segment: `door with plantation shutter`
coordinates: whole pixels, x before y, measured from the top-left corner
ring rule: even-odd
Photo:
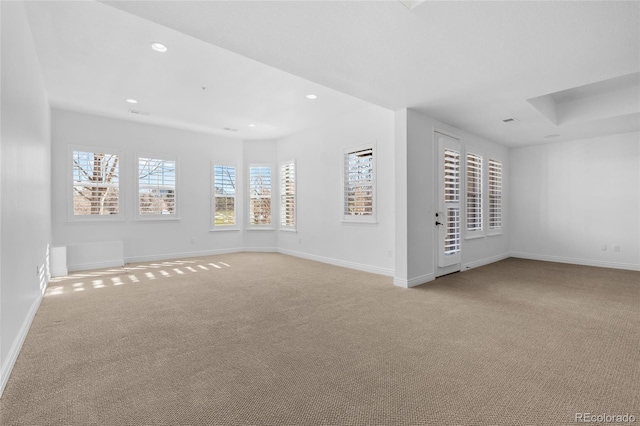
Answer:
[[[462,219],[461,192],[461,166],[460,143],[458,139],[436,132],[438,167],[437,166],[438,177],[436,181],[438,185],[435,220],[434,221],[436,239],[437,259],[436,277],[459,271],[461,260],[461,227]]]

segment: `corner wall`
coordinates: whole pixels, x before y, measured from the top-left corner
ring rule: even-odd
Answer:
[[[510,149],[512,214],[510,244],[511,255],[515,257],[635,270],[640,270],[640,133],[634,132],[590,139],[578,140],[514,149]]]
[[[51,239],[51,207],[50,174],[51,167],[50,112],[42,76],[23,3],[2,1],[0,5],[1,25],[1,109],[2,113],[0,167],[1,192],[0,296],[0,395],[3,390],[40,302],[49,277],[49,266],[48,255]]]
[[[396,235],[396,252],[406,251],[406,266],[396,264],[395,285],[410,287],[434,280],[436,272],[436,257],[435,225],[436,197],[435,130],[443,131],[460,139],[462,151],[470,146],[481,150],[485,156],[490,156],[503,162],[503,175],[507,175],[510,166],[508,162],[508,149],[500,145],[463,131],[413,110],[409,109],[396,112],[396,126],[406,126],[406,136],[401,129],[396,129],[396,155],[405,156],[396,158],[396,178],[406,182],[396,182],[396,191],[406,189],[406,195],[396,192],[397,202],[406,199],[406,217],[396,217],[397,230],[406,227],[406,238]],[[508,257],[509,202],[508,195],[509,182],[505,178],[503,185],[503,234],[472,239],[465,239],[462,232],[461,248],[462,260],[460,269],[464,270],[494,262]],[[406,164],[406,172],[400,169],[400,164]]]
[[[395,221],[394,188],[395,183],[394,146],[394,112],[375,106],[369,106],[319,127],[295,134],[278,141],[278,161],[296,160],[297,232],[278,231],[278,247],[282,253],[391,276],[394,270],[394,231]],[[377,224],[371,224],[342,222],[343,202],[343,157],[345,148],[353,147],[374,141],[376,145],[376,182]]]

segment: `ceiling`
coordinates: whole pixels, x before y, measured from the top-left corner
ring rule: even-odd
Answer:
[[[30,2],[26,4],[52,105],[251,139],[278,138],[322,123],[372,103],[393,110],[410,107],[467,131],[511,147],[640,130],[640,1],[504,1],[500,2],[462,1],[306,1],[178,1]],[[147,116],[130,115],[126,97],[141,101],[132,108],[151,113]],[[170,50],[161,55],[148,48],[152,41],[162,41]],[[313,102],[304,97],[311,92],[319,96]],[[557,120],[557,116],[580,118]]]

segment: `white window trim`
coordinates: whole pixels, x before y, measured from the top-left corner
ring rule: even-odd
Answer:
[[[374,142],[348,147],[343,149],[340,162],[340,166],[342,171],[341,176],[341,186],[342,188],[340,192],[341,197],[340,201],[341,215],[341,224],[358,224],[377,225],[377,152],[377,148],[375,140]],[[359,216],[351,215],[345,215],[345,182],[346,178],[345,173],[345,158],[348,153],[364,150],[371,149],[373,154],[372,157],[373,174],[372,183],[373,194],[372,199],[372,215],[363,215]]]
[[[287,161],[283,161],[278,164],[278,181],[280,185],[279,188],[278,199],[279,197],[279,208],[278,223],[280,231],[296,233],[298,221],[297,210],[298,204],[297,195],[298,170],[296,160],[295,158]],[[281,171],[281,167],[288,164],[293,164],[294,172],[294,186],[293,199],[294,211],[293,215],[294,219],[294,225],[283,225],[281,216],[282,212],[282,181]],[[273,211],[272,216],[273,218]]]
[[[505,202],[504,204],[505,194],[504,188],[505,176],[505,163],[501,156],[490,154],[487,157],[487,226],[486,225],[487,232],[487,236],[499,236],[504,234],[505,211],[504,210]],[[501,166],[501,228],[490,228],[489,223],[490,206],[489,195],[489,160],[500,162]]]
[[[67,168],[66,172],[67,180],[66,191],[68,195],[67,202],[67,221],[76,223],[89,222],[116,222],[125,220],[125,200],[123,188],[123,163],[125,163],[121,150],[82,145],[67,145]],[[119,161],[118,172],[118,178],[119,182],[118,187],[118,214],[112,215],[74,215],[74,184],[73,173],[74,169],[73,156],[73,151],[92,152],[101,152],[118,155]]]
[[[274,168],[272,163],[250,163],[246,169],[247,182],[246,185],[246,196],[245,196],[247,204],[245,215],[246,225],[245,229],[248,231],[276,231],[276,226],[274,223],[274,217],[277,218],[277,213],[274,208]],[[251,168],[270,168],[271,184],[270,204],[271,208],[271,223],[267,224],[251,224],[251,220],[250,216],[251,212]]]
[[[464,200],[464,228],[464,240],[471,240],[485,237],[485,231],[487,227],[487,181],[486,176],[487,164],[486,157],[483,151],[472,146],[465,146],[464,153],[464,165],[463,186],[464,190],[463,194]],[[481,180],[482,178],[481,187],[482,193],[480,198],[482,206],[481,207],[481,211],[482,217],[480,230],[468,230],[468,206],[467,201],[468,187],[468,175],[467,158],[469,154],[480,157],[482,159]]]
[[[169,155],[154,153],[140,152],[135,154],[134,159],[134,172],[135,184],[134,203],[131,205],[135,206],[134,211],[134,215],[135,221],[141,222],[146,221],[179,221],[181,192],[180,188],[181,184],[181,180],[179,175],[180,171],[179,161],[179,157],[173,155]],[[139,194],[140,189],[139,186],[139,158],[148,158],[166,161],[174,161],[175,165],[175,192],[174,197],[175,209],[175,213],[166,215],[161,214],[149,215],[140,215]]]
[[[241,197],[239,181],[240,174],[239,169],[235,163],[223,161],[211,161],[210,167],[211,179],[210,177],[211,191],[210,195],[211,199],[211,203],[210,232],[233,232],[240,231],[239,218],[239,201]],[[230,167],[235,167],[235,190],[234,213],[234,225],[215,225],[215,166]]]

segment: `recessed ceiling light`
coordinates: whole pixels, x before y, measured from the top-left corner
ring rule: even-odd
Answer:
[[[255,128],[256,126],[256,124],[252,123],[248,125],[248,127]]]
[[[313,94],[309,94],[305,96],[307,97],[305,98],[312,100],[317,99],[317,95]]]
[[[163,53],[167,51],[167,47],[163,44],[158,42],[155,42],[151,44],[151,48],[156,51],[159,52]]]
[[[130,99],[126,99],[126,102],[133,104],[139,103],[138,102],[138,101],[134,99],[128,98]]]

